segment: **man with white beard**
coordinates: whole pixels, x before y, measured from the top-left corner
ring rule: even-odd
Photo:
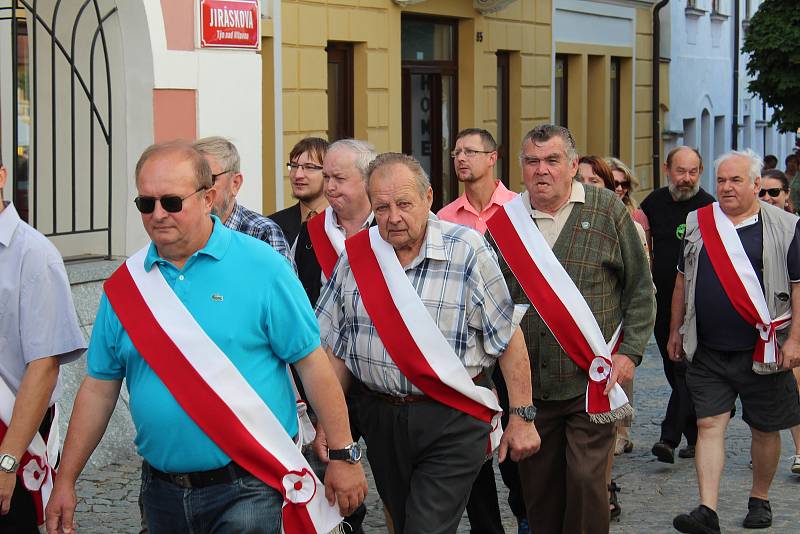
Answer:
[[[669,181],[667,186],[655,190],[640,204],[649,222],[648,243],[652,256],[652,273],[656,291],[657,311],[654,333],[663,361],[665,375],[672,389],[659,440],[653,447],[652,452],[661,462],[674,463],[674,449],[681,443],[682,435],[686,436],[687,446],[679,451],[679,457],[693,458],[697,436],[696,417],[693,405],[686,386],[685,377],[686,368],[684,362],[674,362],[669,359],[667,348],[669,333],[671,300],[676,280],[676,266],[680,253],[688,213],[713,202],[714,198],[700,187],[699,181],[703,171],[702,157],[696,149],[680,145],[668,153],[664,169]]]

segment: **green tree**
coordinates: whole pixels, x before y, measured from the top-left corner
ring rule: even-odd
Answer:
[[[747,73],[754,78],[749,83],[750,92],[757,95],[775,111],[770,124],[777,124],[781,132],[796,131],[800,126],[800,3],[796,0],[765,0],[751,19],[742,50],[750,55],[747,65]]]

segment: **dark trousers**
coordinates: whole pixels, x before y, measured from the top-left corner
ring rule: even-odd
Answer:
[[[530,528],[537,534],[609,534],[609,499],[605,476],[610,451],[614,444],[615,424],[593,424],[585,411],[585,395],[575,399],[560,401],[534,401],[537,408],[536,425],[542,441],[540,451],[519,463],[523,491]]]
[[[367,445],[367,453],[380,497],[389,510],[393,522],[395,534],[452,534],[456,532],[474,481],[484,462],[490,425],[464,413],[434,401],[426,401],[397,405],[369,393],[362,396],[360,406],[359,425]]]
[[[674,447],[679,445],[684,434],[688,445],[695,445],[697,440],[696,416],[693,402],[686,384],[686,371],[687,367],[685,361],[677,362],[670,360],[667,350],[667,344],[669,337],[670,311],[659,307],[657,314],[654,331],[655,338],[662,357],[665,376],[672,390],[667,406],[666,413],[661,425],[661,434],[660,439]]]
[[[28,492],[19,478],[17,477],[15,488],[13,493],[9,511],[7,515],[0,515],[0,533],[7,534],[38,534],[36,507],[32,495]],[[46,439],[49,433],[54,414],[54,406],[47,410],[38,431],[42,437]]]
[[[469,518],[471,534],[504,534],[497,495],[497,489],[492,459],[488,459],[484,464],[474,484],[468,501],[466,510]],[[503,481],[509,490],[508,502],[512,512],[517,518],[525,518],[525,510],[519,478],[517,463],[508,458],[499,466]],[[507,426],[509,414],[509,405],[507,388],[501,372],[496,365],[491,376],[498,395],[499,403],[503,410],[503,415],[501,421],[503,427]]]

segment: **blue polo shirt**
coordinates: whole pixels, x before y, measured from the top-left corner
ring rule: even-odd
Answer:
[[[290,436],[297,434],[295,401],[286,367],[311,353],[320,343],[318,325],[303,288],[288,262],[264,242],[224,227],[214,216],[213,231],[205,247],[193,254],[181,270],[160,257],[152,242],[145,260],[145,270],[157,266],[178,297],[212,340],[216,343],[270,408]],[[230,463],[230,458],[217,447],[183,410],[166,387],[136,350],[107,299],[103,294],[93,330],[88,353],[88,375],[103,380],[126,379],[130,400],[130,409],[137,433],[135,441],[139,453],[155,468],[168,472],[189,472],[215,469]]]

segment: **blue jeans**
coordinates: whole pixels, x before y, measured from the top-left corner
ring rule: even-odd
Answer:
[[[282,523],[281,517],[282,495],[277,491],[253,476],[248,475],[229,483],[217,484],[200,488],[184,489],[164,480],[153,477],[145,467],[142,472],[142,500],[148,529],[151,534],[182,533],[199,534],[227,533],[248,534],[280,534]]]

